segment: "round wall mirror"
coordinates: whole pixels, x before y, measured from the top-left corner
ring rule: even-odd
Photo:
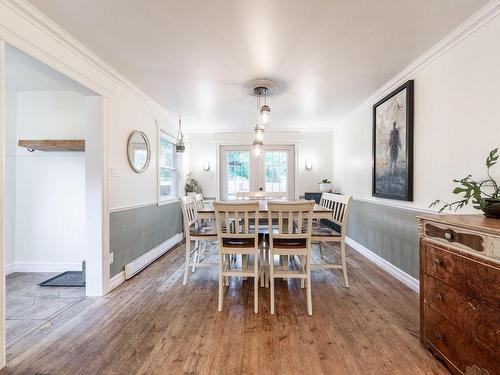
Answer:
[[[127,147],[128,157],[129,163],[132,169],[137,173],[141,173],[148,169],[151,157],[151,150],[148,138],[144,132],[138,131],[136,130],[131,133],[128,139],[128,143]]]

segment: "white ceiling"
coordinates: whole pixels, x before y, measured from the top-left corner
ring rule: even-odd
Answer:
[[[192,130],[249,130],[255,123],[255,98],[248,96],[243,87],[246,81],[259,78],[271,78],[281,83],[281,94],[269,101],[273,116],[270,129],[329,128],[410,63],[435,44],[487,2],[483,0],[213,0],[91,0],[79,1],[57,0],[30,0],[35,6],[166,107],[183,114],[185,125]]]
[[[6,51],[6,64],[5,73],[6,89],[14,92],[35,91],[74,91],[84,95],[96,95],[95,93],[80,84],[57,71],[16,48],[7,44]]]

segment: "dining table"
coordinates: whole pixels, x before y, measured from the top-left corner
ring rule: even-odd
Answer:
[[[204,207],[198,209],[198,215],[200,219],[209,220],[215,219],[215,211],[213,201],[208,201],[204,203]],[[331,219],[333,214],[333,210],[321,206],[315,202],[313,210],[313,219]],[[258,200],[259,204],[259,214],[267,218],[268,210],[268,202],[272,202],[272,200]],[[293,200],[288,202],[295,202],[302,201],[304,200]],[[284,202],[283,200],[278,202]],[[237,202],[242,202],[241,200]]]
[[[272,262],[269,258],[267,243],[264,248],[265,252],[261,254],[263,265],[259,278],[261,278],[261,286],[269,287],[269,267]],[[203,220],[215,220],[215,211],[213,201],[205,201],[203,207],[197,209],[198,217]],[[313,219],[331,219],[333,216],[333,210],[327,208],[315,203],[313,209]],[[258,200],[259,204],[259,214],[264,218],[266,218],[268,214],[268,203],[273,201],[271,200]],[[305,200],[292,200],[291,202],[296,202],[303,201]],[[283,264],[281,258],[279,263]],[[243,265],[244,269],[245,265]]]

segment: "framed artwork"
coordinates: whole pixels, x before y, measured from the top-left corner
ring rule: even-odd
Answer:
[[[413,96],[414,80],[409,80],[381,100],[373,106],[373,170],[372,195],[376,197],[408,201],[413,201]]]

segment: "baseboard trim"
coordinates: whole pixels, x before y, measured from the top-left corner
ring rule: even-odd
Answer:
[[[125,279],[129,279],[153,262],[158,258],[176,245],[183,240],[183,233],[178,233],[167,240],[141,256],[136,259],[125,266]]]
[[[400,269],[389,262],[352,239],[346,236],[346,243],[359,253],[364,256],[385,271],[403,283],[411,289],[417,293],[419,293],[420,288],[419,285],[419,280],[418,280]]]
[[[82,263],[78,262],[74,263],[43,262],[42,262],[17,262],[13,263],[5,264],[5,274],[8,275],[15,272],[54,272],[77,271],[81,271],[82,267]]]
[[[5,275],[8,275],[15,272],[15,264],[13,263],[8,263],[10,264],[5,264],[5,268],[4,269]]]
[[[114,289],[124,282],[125,280],[125,272],[123,271],[111,278],[109,284],[109,288],[108,292],[112,291]]]

